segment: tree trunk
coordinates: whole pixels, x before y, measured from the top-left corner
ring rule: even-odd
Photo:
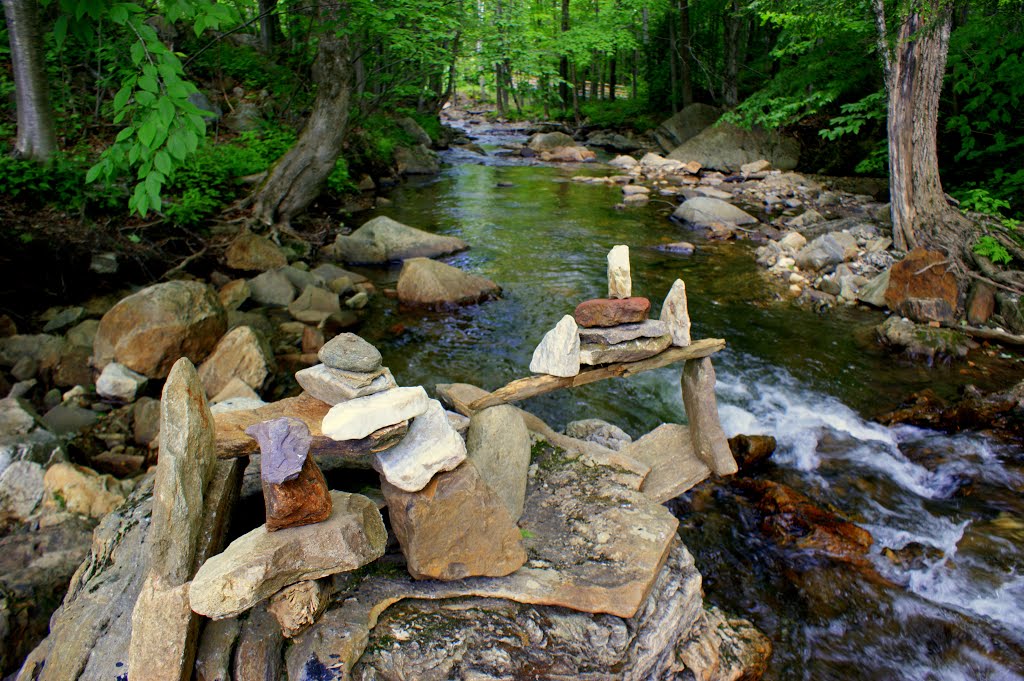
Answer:
[[[952,12],[951,5],[932,0],[926,17],[914,12],[902,21],[895,46],[891,48],[887,45],[883,14],[879,23],[888,97],[888,138],[891,206],[894,244],[900,251],[922,246],[937,249],[956,257],[960,248],[966,247],[965,230],[969,222],[946,201],[940,179],[937,152],[937,118],[949,43]],[[876,12],[881,0],[875,0]]]
[[[616,100],[617,76],[617,63],[616,54],[613,52],[610,58],[609,65],[608,92],[609,92],[608,97],[609,101],[613,102]]]
[[[264,52],[269,53],[279,44],[282,35],[281,28],[280,18],[277,12],[277,0],[258,0],[258,8],[260,19],[260,31],[261,45]]]
[[[48,161],[57,149],[53,111],[49,97],[36,0],[2,0],[8,31],[15,86],[16,103],[17,135],[14,152],[17,157],[43,162]]]
[[[353,73],[349,36],[328,30],[320,36],[318,50],[312,72],[318,91],[309,119],[297,142],[274,166],[254,197],[254,216],[265,224],[288,226],[292,218],[304,211],[319,194],[325,181],[332,171],[341,152],[350,112]],[[329,26],[347,10],[346,4],[334,5],[323,5],[322,12]]]
[[[673,22],[669,22],[669,58],[671,89],[670,98],[672,113],[679,111],[679,87],[678,68],[677,49],[676,28]]]
[[[724,17],[724,39],[725,43],[724,58],[723,94],[724,104],[728,107],[735,107],[739,102],[738,93],[739,39],[741,24],[739,13],[738,0],[731,0]]]
[[[681,100],[683,108],[693,103],[692,80],[692,56],[691,51],[692,30],[690,20],[690,9],[689,0],[680,0],[679,6],[680,16],[680,37],[679,44],[680,56]]]
[[[560,59],[559,74],[562,81],[559,88],[563,109],[567,109],[569,102],[569,87],[570,71],[568,55],[563,54]],[[570,7],[569,0],[562,0],[561,5],[561,32],[564,33],[570,31]],[[573,97],[575,102],[575,93]]]

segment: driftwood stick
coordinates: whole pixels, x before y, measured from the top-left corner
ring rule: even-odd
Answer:
[[[652,357],[640,361],[619,363],[589,368],[572,377],[559,377],[548,375],[538,375],[514,381],[469,405],[469,409],[474,412],[489,407],[518,401],[566,388],[571,388],[611,378],[626,377],[672,364],[677,362],[707,357],[725,348],[725,340],[712,338],[699,340],[686,347],[672,347]]]

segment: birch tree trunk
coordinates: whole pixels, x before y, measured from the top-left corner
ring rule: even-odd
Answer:
[[[15,156],[42,162],[48,161],[57,149],[53,110],[49,97],[36,0],[2,0],[8,31],[15,86],[17,129]]]

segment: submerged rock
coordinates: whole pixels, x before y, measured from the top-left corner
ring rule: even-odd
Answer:
[[[880,342],[901,350],[913,357],[923,358],[929,361],[945,358],[961,358],[966,356],[970,349],[977,347],[976,343],[963,334],[953,329],[934,327],[916,324],[910,320],[893,315],[875,329]]]
[[[363,224],[349,236],[339,235],[334,244],[334,255],[339,259],[349,263],[362,264],[381,264],[418,257],[435,257],[467,249],[469,244],[456,237],[437,235],[405,225],[385,216],[379,216]]]
[[[465,272],[455,267],[426,258],[417,257],[406,260],[399,275],[397,290],[399,300],[406,305],[433,307],[452,305],[472,304],[497,295],[501,292],[501,287],[485,277]]]
[[[688,199],[674,211],[673,217],[684,222],[699,225],[709,225],[719,223],[730,225],[742,225],[758,223],[757,219],[744,211],[723,200],[702,196]]]

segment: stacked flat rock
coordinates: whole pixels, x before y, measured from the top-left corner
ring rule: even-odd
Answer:
[[[381,365],[381,355],[375,347],[355,334],[343,332],[325,344],[317,353],[321,363],[295,373],[296,380],[308,394],[328,404],[332,405],[389,390],[398,386],[389,370]]]
[[[266,530],[271,531],[321,522],[330,517],[332,510],[331,497],[325,480],[318,466],[309,452],[312,440],[308,426],[299,419],[285,417],[262,422],[249,427],[246,432],[258,441],[261,451],[261,478],[266,510]]]

